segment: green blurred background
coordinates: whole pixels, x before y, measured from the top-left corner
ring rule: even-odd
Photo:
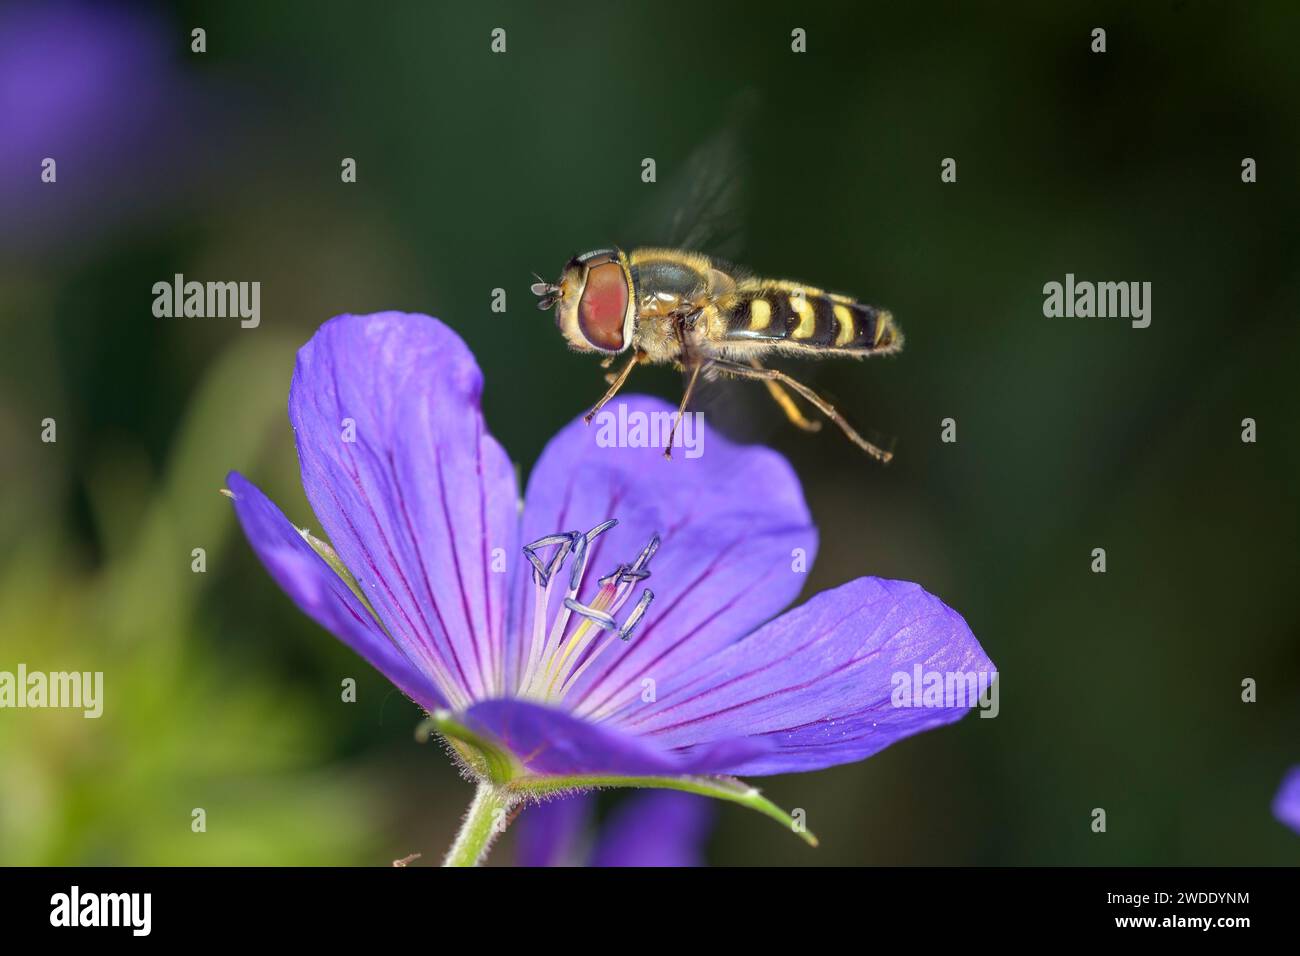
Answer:
[[[707,856],[715,864],[1295,864],[1300,844],[1267,810],[1285,767],[1300,760],[1296,372],[1300,351],[1298,11],[1290,4],[1169,3],[1035,6],[763,4],[236,4],[37,6],[58,14],[41,56],[5,78],[7,209],[0,220],[0,668],[104,670],[107,708],[97,722],[59,711],[0,711],[0,864],[383,864],[416,851],[437,862],[471,794],[437,747],[414,742],[417,708],[290,605],[248,550],[219,488],[231,467],[254,477],[299,525],[315,525],[300,489],[285,405],[294,352],[329,315],[396,308],[437,314],[467,340],[485,370],[487,421],[526,471],[551,435],[604,389],[596,363],[569,352],[527,291],[534,269],[549,278],[577,250],[661,239],[625,233],[747,96],[744,264],[843,291],[892,308],[908,338],[901,358],[803,367],[806,378],[873,434],[897,437],[895,463],[881,469],[831,430],[808,436],[776,421],[761,388],[737,386],[713,397],[743,437],[772,443],[795,463],[823,538],[807,594],[867,573],[918,581],[963,613],[1001,672],[1001,713],[911,739],[859,765],[759,782],[780,805],[803,808],[823,844],[816,852],[746,810],[722,806]],[[153,318],[151,286],[174,275],[262,282],[262,322]],[[1083,279],[1152,281],[1153,323],[1042,317],[1042,285],[1070,272]],[[122,56],[61,49],[82,19],[112,48],[115,16],[143,39]],[[680,377],[664,369],[637,373],[632,389],[678,397]],[[10,57],[37,16],[14,4],[0,36]],[[52,143],[59,149],[59,185],[32,187]],[[958,183],[940,184],[942,158],[958,159]],[[339,701],[343,677],[359,680],[358,703]],[[357,158],[358,182],[340,183],[341,158]],[[656,158],[659,183],[641,183],[641,158]],[[1106,54],[1088,51],[1094,26],[1108,29]],[[489,52],[492,28],[507,29],[507,54]],[[1107,549],[1108,573],[1090,573],[1092,548]],[[1242,157],[1257,159],[1259,182],[1241,183]],[[1107,809],[1108,833],[1090,832],[1092,808]],[[957,444],[939,442],[943,418],[957,419]],[[189,52],[194,26],[207,29],[207,53]],[[207,833],[191,833],[191,808],[207,809]],[[1258,443],[1239,440],[1245,416],[1258,420]],[[207,573],[190,572],[192,548],[207,549]],[[1240,702],[1245,677],[1259,681],[1258,703]],[[57,419],[57,444],[40,442],[43,418]],[[790,52],[793,28],[807,30],[808,53]],[[489,311],[495,287],[507,289],[508,312]]]

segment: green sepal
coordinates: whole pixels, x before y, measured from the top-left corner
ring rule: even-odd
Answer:
[[[786,826],[812,847],[820,844],[815,835],[799,826],[792,816],[762,795],[758,789],[736,778],[723,776],[638,776],[604,775],[542,776],[530,774],[511,752],[494,741],[467,728],[449,711],[437,710],[416,728],[417,739],[424,743],[434,731],[444,738],[475,777],[519,798],[527,799],[606,788],[666,789],[680,791],[735,803],[750,808]]]
[[[307,529],[296,529],[301,536],[344,582],[376,621],[380,620],[355,578],[344,564],[330,544],[314,536]]]
[[[609,788],[665,789],[686,792],[739,804],[754,810],[786,826],[811,846],[816,847],[819,842],[814,834],[798,826],[792,816],[762,795],[758,789],[736,778],[720,776],[694,776],[672,777],[592,775],[588,776],[554,777],[525,776],[513,779],[504,784],[506,790],[525,796],[539,797],[562,792]]]
[[[421,742],[427,741],[431,733],[436,732],[446,740],[470,771],[480,780],[500,786],[526,772],[511,753],[492,740],[472,731],[459,722],[449,710],[435,710],[416,729],[416,739]]]

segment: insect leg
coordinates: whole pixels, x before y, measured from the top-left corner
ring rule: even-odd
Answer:
[[[689,378],[666,442],[664,452],[664,458],[671,459],[672,442],[697,381],[704,364],[698,362],[692,365]]]
[[[643,352],[635,351],[629,360],[612,382],[604,395],[598,402],[584,417],[584,421],[589,424],[597,413],[614,397],[624,384],[634,367],[643,358]]]
[[[711,364],[720,371],[741,378],[746,378],[768,382],[778,382],[789,387],[816,407],[842,430],[848,438],[865,451],[883,463],[889,462],[893,455],[866,440],[826,401],[806,386],[779,370],[760,367],[756,368],[724,360],[714,360]]]
[[[811,432],[819,431],[821,427],[821,422],[806,418],[801,412],[789,394],[777,381],[765,378],[764,383],[773,399],[775,400],[791,423],[803,430]],[[757,359],[751,359],[750,364],[755,370],[764,370]]]

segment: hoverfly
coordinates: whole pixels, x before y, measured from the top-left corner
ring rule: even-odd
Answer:
[[[585,417],[588,422],[615,396],[638,364],[673,364],[686,374],[686,386],[664,454],[671,458],[671,439],[700,377],[724,376],[762,381],[792,424],[809,431],[820,429],[820,422],[805,419],[789,392],[794,391],[837,425],[856,445],[884,463],[893,455],[863,438],[830,403],[785,372],[765,366],[768,357],[861,357],[899,352],[904,340],[890,312],[803,284],[748,275],[725,262],[700,253],[663,248],[622,249],[612,246],[573,257],[555,284],[540,280],[531,287],[543,311],[555,307],[557,325],[573,350],[603,354],[607,368],[619,354],[631,352],[628,361],[609,379],[609,389]]]

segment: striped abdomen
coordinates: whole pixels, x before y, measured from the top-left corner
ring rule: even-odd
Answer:
[[[725,341],[738,344],[748,342],[791,348],[805,347],[811,349],[866,353],[894,351],[901,347],[902,338],[890,312],[837,295],[799,286],[766,285],[752,290],[739,289],[727,297],[728,302],[719,304],[726,320]]]

